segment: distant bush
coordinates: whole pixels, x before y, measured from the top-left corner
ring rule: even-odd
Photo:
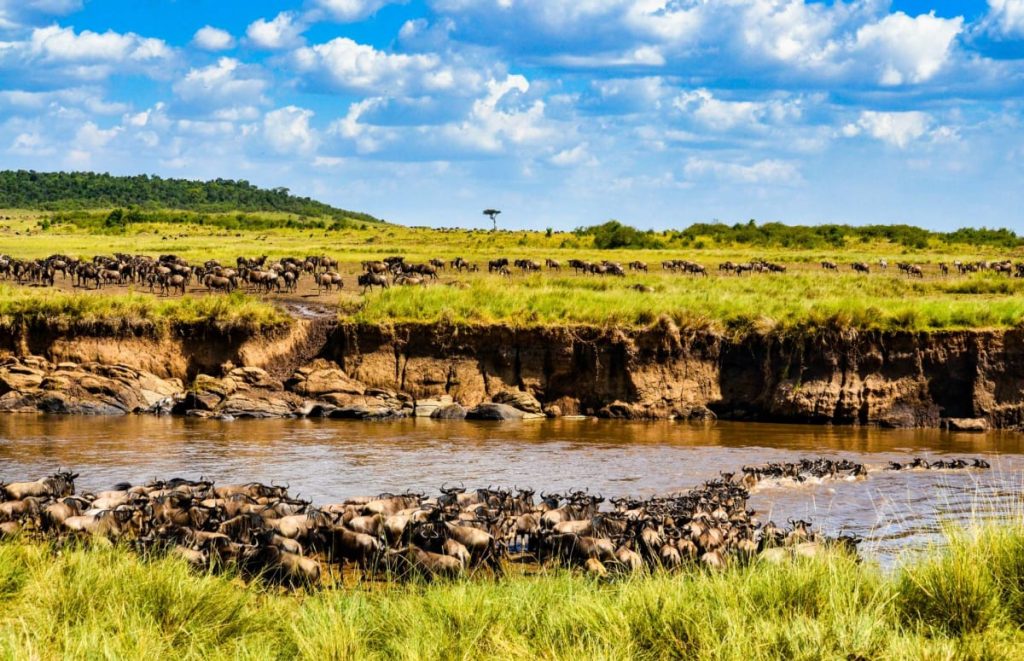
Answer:
[[[592,236],[594,247],[601,249],[634,248],[663,248],[664,244],[653,231],[643,232],[613,219],[603,224],[585,228],[580,228],[575,232],[579,236]]]
[[[902,224],[857,226],[830,224],[808,226],[802,225],[789,225],[777,222],[758,224],[755,220],[731,225],[723,223],[696,223],[682,230],[642,231],[614,220],[599,225],[579,228],[574,232],[579,237],[592,236],[594,247],[601,249],[636,248],[691,247],[698,249],[713,246],[745,245],[753,247],[797,249],[841,249],[855,243],[866,244],[875,241],[886,241],[909,250],[924,250],[932,243],[961,244],[998,248],[1012,248],[1024,246],[1024,238],[1007,229],[967,228],[945,233]]]

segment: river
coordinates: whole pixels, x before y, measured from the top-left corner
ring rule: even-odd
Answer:
[[[661,494],[692,487],[725,471],[739,471],[741,466],[819,456],[850,458],[871,468],[867,480],[783,486],[758,485],[751,502],[763,520],[809,519],[827,533],[850,532],[865,537],[864,550],[885,560],[937,539],[943,523],[1022,515],[1019,499],[1024,471],[1024,433],[961,434],[937,431],[731,423],[701,425],[667,422],[643,423],[568,419],[519,423],[442,422],[420,419],[381,423],[316,420],[213,421],[151,416],[103,418],[0,415],[0,480],[33,479],[65,466],[80,472],[79,489],[104,489],[119,481],[142,482],[156,478],[204,476],[223,483],[255,480],[290,484],[292,492],[324,504],[350,496],[411,489],[434,493],[443,482],[480,486],[524,486],[550,491],[584,488],[608,496]],[[984,456],[993,466],[989,471],[882,471],[890,460],[905,461],[912,457]]]

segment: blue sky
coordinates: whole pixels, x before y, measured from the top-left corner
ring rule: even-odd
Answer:
[[[0,150],[3,168],[75,169],[194,178],[240,178],[409,224],[487,227],[482,208],[499,207],[507,227],[568,229],[615,218],[640,227],[673,228],[699,221],[906,222],[936,228],[985,225],[1024,228],[1024,0],[412,0],[0,0]]]

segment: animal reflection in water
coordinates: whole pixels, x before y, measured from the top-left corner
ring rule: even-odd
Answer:
[[[475,573],[502,574],[510,562],[576,567],[595,575],[678,569],[692,564],[712,568],[758,559],[775,562],[832,550],[855,554],[859,539],[851,534],[831,538],[814,531],[811,522],[792,520],[785,526],[760,521],[747,504],[750,491],[766,480],[867,479],[865,465],[849,461],[820,458],[742,468],[740,475],[727,473],[685,493],[642,499],[622,498],[609,500],[587,491],[538,494],[528,489],[442,487],[436,496],[410,492],[353,498],[319,506],[290,495],[288,486],[256,483],[219,485],[207,480],[172,479],[139,486],[123,483],[103,492],[75,494],[75,473],[63,472],[31,482],[0,483],[0,538],[17,536],[65,543],[71,540],[105,540],[131,545],[144,554],[167,553],[181,557],[200,569],[236,568],[244,575],[290,586],[320,584],[325,563],[359,569],[363,575],[390,579],[454,577]],[[965,470],[989,468],[984,459],[928,461],[919,458],[905,464],[892,463],[888,470],[936,469]]]

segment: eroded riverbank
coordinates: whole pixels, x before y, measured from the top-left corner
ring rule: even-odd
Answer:
[[[464,326],[445,324],[363,325],[318,317],[295,319],[291,325],[264,334],[220,332],[208,326],[157,337],[138,331],[41,328],[9,333],[2,345],[7,357],[0,366],[0,410],[100,414],[170,412],[197,417],[322,417],[374,419],[420,416],[495,419],[584,415],[608,418],[730,420],[847,424],[907,428],[947,427],[960,430],[1019,429],[1024,425],[1024,330],[994,330],[931,332],[836,331],[832,333],[726,336],[710,331],[683,331],[667,320],[646,328]]]

